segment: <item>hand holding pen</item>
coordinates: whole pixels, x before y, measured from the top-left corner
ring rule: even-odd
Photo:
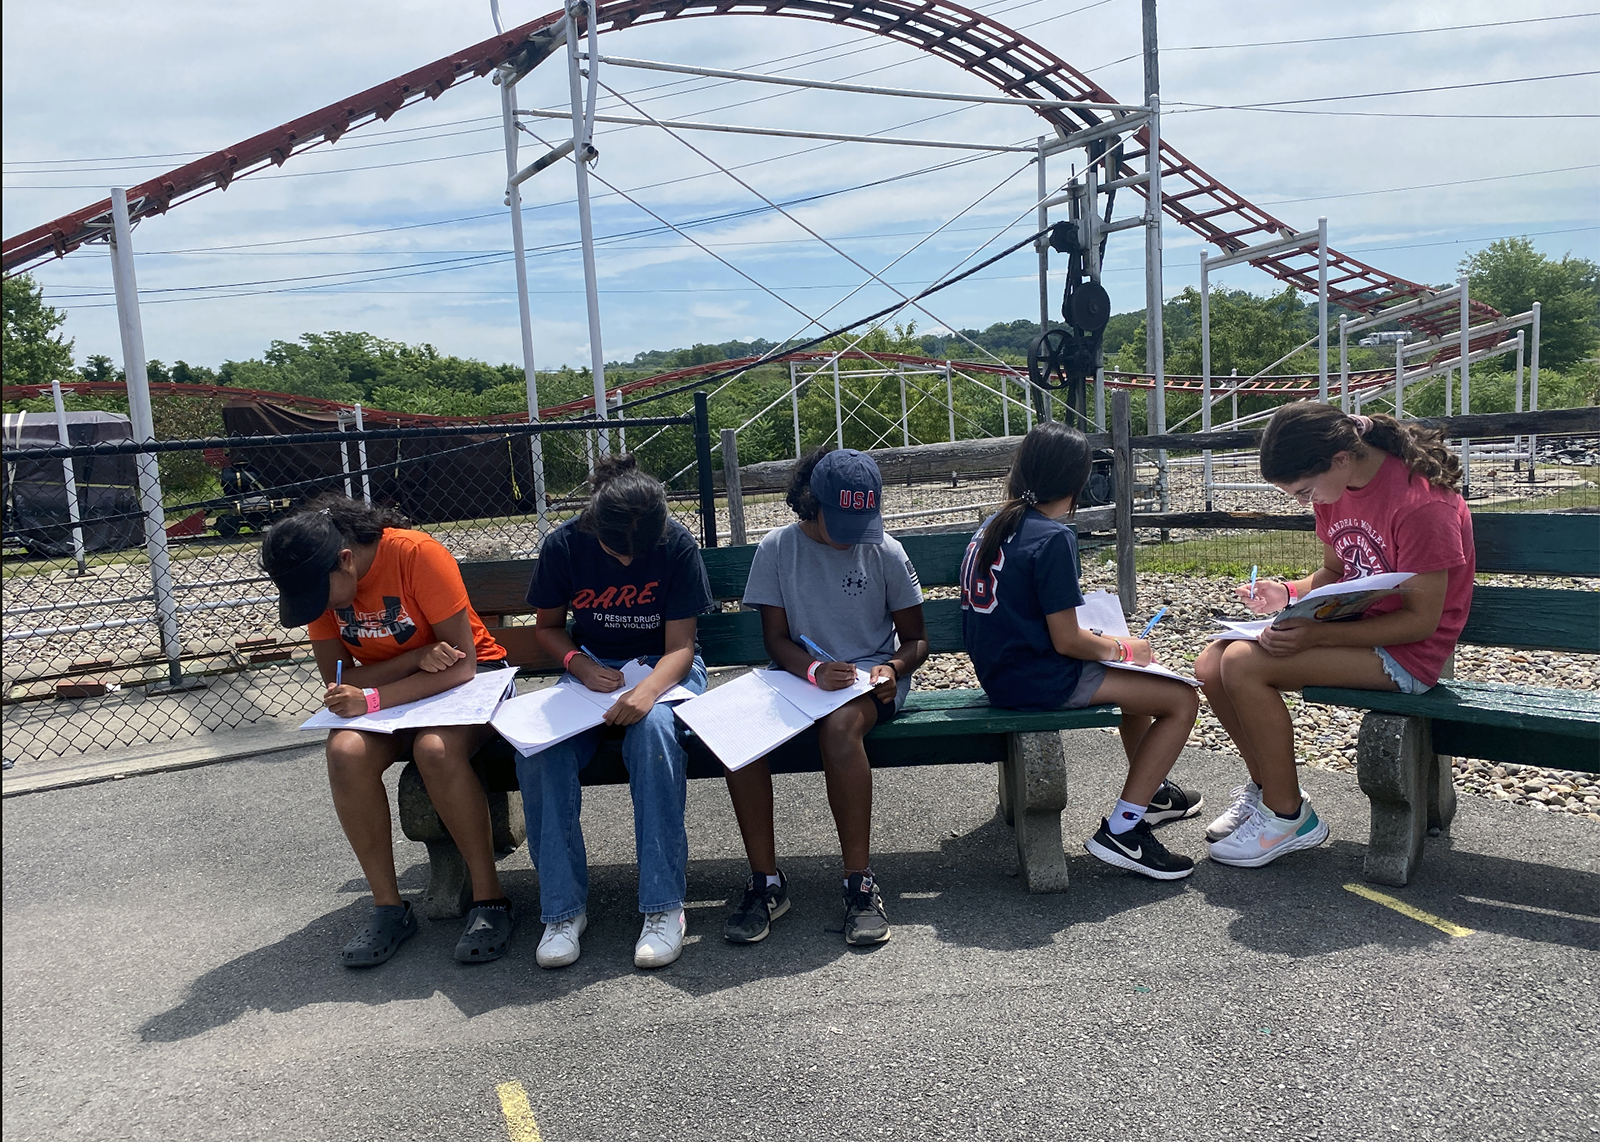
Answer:
[[[579,655],[571,657],[567,670],[589,690],[600,693],[610,693],[622,687],[624,683],[624,677],[621,671],[606,666],[586,647],[578,646]],[[582,670],[575,669],[582,663]]]
[[[856,669],[853,663],[835,661],[833,657],[819,647],[814,641],[803,635],[796,635],[795,640],[821,665],[816,668],[814,680],[819,689],[827,691],[842,689],[852,684],[856,677]]]

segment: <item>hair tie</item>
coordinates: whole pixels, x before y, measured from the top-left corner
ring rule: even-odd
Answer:
[[[1350,418],[1356,425],[1358,436],[1364,436],[1370,431],[1373,426],[1373,422],[1370,417],[1362,414],[1350,414]]]
[[[1038,499],[1036,494],[1033,490],[1029,489],[1023,491],[1020,497],[1023,502],[1030,507],[1038,505]]]

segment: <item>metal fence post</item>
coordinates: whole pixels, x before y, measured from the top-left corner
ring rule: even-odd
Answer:
[[[126,189],[116,187],[111,191],[113,227],[110,237],[112,267],[133,436],[141,444],[155,441],[132,247]],[[182,686],[181,649],[177,622],[158,465],[154,452],[138,452],[135,458],[158,624],[172,688]]]
[[[708,410],[708,396],[703,390],[694,393],[694,427],[698,473],[700,508],[702,527],[702,546],[706,548],[717,547],[716,501],[712,468]]]
[[[730,545],[741,546],[747,543],[737,447],[736,431],[731,428],[720,429],[721,450],[724,464],[725,484],[730,526]]]
[[[1130,397],[1126,389],[1118,389],[1112,395],[1112,433],[1117,573],[1119,598],[1125,614],[1133,614],[1137,607],[1137,591],[1134,562],[1134,539],[1132,523],[1133,488],[1133,470],[1131,446],[1131,420]]]
[[[62,460],[65,491],[74,552],[78,576],[87,574],[85,545],[81,525],[74,462],[70,456]],[[65,447],[71,444],[63,397],[59,380],[52,380],[51,385],[60,444]],[[1518,411],[1521,405],[1521,376],[1519,355],[1518,394]]]

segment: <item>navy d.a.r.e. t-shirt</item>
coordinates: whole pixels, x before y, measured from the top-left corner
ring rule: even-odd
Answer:
[[[707,574],[693,538],[682,525],[669,520],[661,542],[626,565],[604,551],[597,538],[579,530],[574,519],[547,535],[526,597],[536,609],[570,608],[574,617],[573,640],[600,658],[611,660],[660,655],[665,652],[664,622],[697,616],[713,607]]]
[[[993,525],[993,516],[986,520],[967,548],[961,571],[961,600],[964,642],[981,685],[993,705],[1024,710],[1060,709],[1070,698],[1080,678],[1083,663],[1054,650],[1045,616],[1083,605],[1079,584],[1076,536],[1071,528],[1030,508],[1014,533],[1002,543],[996,561],[981,574],[975,564],[985,529]]]

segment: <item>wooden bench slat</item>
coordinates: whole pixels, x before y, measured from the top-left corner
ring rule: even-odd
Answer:
[[[1600,576],[1600,513],[1476,512],[1472,514],[1477,570],[1481,572],[1586,576]]]
[[[1471,725],[1496,726],[1600,741],[1600,692],[1455,680],[1443,681],[1424,694],[1410,695],[1393,692],[1307,686],[1304,692],[1306,701],[1367,709],[1387,713],[1445,720]]]
[[[1471,611],[1459,641],[1478,645],[1600,653],[1600,592],[1478,585],[1474,588]]]

